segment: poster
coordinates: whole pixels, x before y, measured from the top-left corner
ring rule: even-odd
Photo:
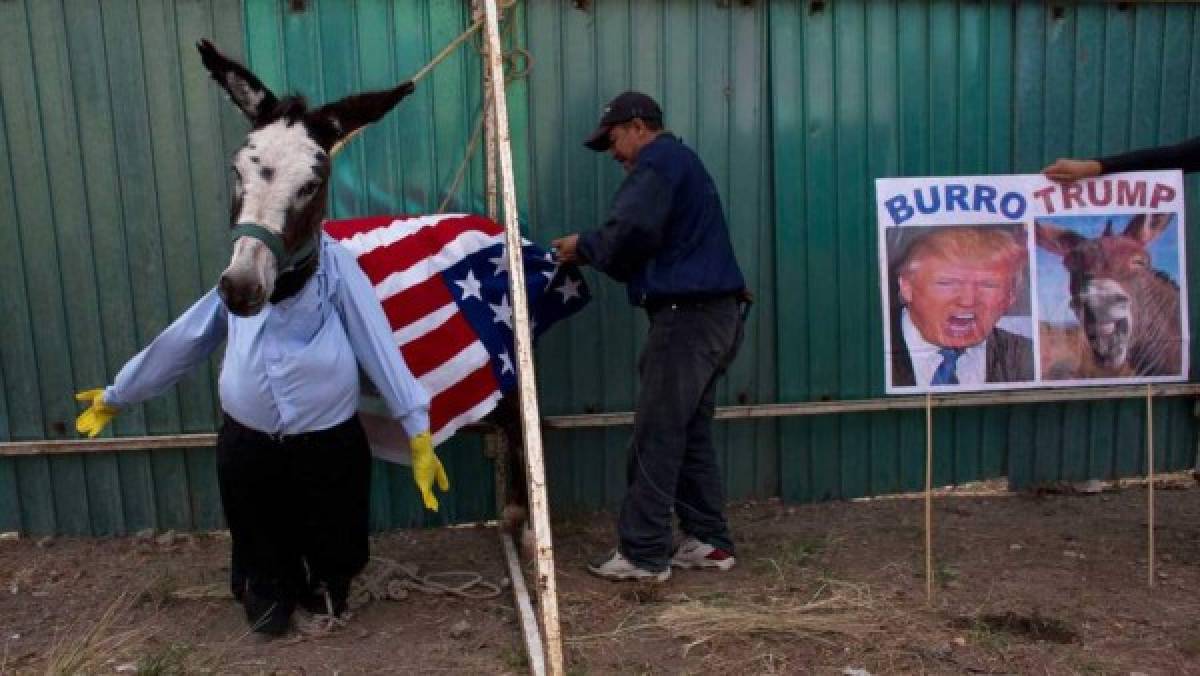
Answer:
[[[1069,184],[1053,183],[1040,174],[877,179],[876,183],[886,388],[888,394],[902,394],[1185,381],[1188,373],[1188,332],[1186,287],[1184,190],[1180,171],[1118,173]]]

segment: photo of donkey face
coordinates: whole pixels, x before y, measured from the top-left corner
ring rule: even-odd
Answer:
[[[1120,234],[1115,234],[1110,220],[1099,237],[1089,238],[1076,232],[1041,221],[1036,222],[1036,239],[1039,247],[1059,257],[1069,276],[1070,308],[1079,322],[1078,349],[1082,351],[1084,368],[1073,376],[1092,377],[1128,375],[1174,375],[1180,372],[1182,355],[1179,287],[1168,275],[1155,269],[1147,245],[1165,232],[1173,219],[1172,213],[1134,215]],[[1053,373],[1053,364],[1043,363],[1043,371]],[[1049,357],[1043,349],[1043,362]]]
[[[205,67],[253,125],[242,146],[232,157],[232,193],[230,222],[234,245],[230,264],[220,276],[217,289],[228,310],[240,316],[256,315],[268,301],[276,302],[298,291],[316,268],[321,224],[325,217],[331,156],[336,145],[362,127],[377,120],[415,89],[410,81],[392,89],[356,94],[311,111],[301,96],[278,98],[251,71],[221,54],[208,40],[196,44]]]

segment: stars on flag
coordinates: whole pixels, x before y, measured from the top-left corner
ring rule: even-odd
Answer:
[[[495,268],[494,276],[499,276],[508,272],[508,263],[506,254],[502,246],[497,257],[491,258],[488,259]]]
[[[562,302],[567,303],[573,298],[581,298],[582,296],[579,289],[582,284],[581,280],[575,280],[568,276],[564,279],[563,284],[553,290],[562,295]]]
[[[454,283],[462,289],[462,296],[463,300],[473,297],[482,301],[483,299],[481,291],[482,285],[480,281],[475,278],[473,270],[468,269],[467,276],[462,280],[456,280]]]
[[[512,320],[512,309],[509,303],[507,293],[501,297],[501,301],[499,305],[489,303],[489,307],[493,310],[493,323],[502,323],[506,325],[510,331],[513,329]]]

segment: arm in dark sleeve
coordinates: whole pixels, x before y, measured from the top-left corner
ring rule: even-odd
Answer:
[[[1196,137],[1178,144],[1138,150],[1098,159],[1102,167],[1103,173],[1109,173],[1129,171],[1180,169],[1186,172],[1200,171],[1200,137]]]
[[[606,223],[599,229],[580,234],[577,250],[583,260],[619,281],[628,281],[661,247],[668,215],[671,207],[672,193],[669,183],[651,168],[643,166],[635,169],[624,181],[615,197]]]

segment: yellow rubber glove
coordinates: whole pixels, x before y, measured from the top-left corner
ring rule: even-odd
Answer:
[[[449,491],[449,481],[441,462],[434,452],[431,434],[427,431],[417,435],[410,440],[413,478],[421,494],[424,505],[427,509],[438,511],[439,502],[433,493],[432,487],[436,479],[438,488],[443,492]]]
[[[120,409],[106,404],[103,399],[104,388],[97,388],[80,392],[76,394],[77,401],[88,403],[90,407],[78,416],[76,423],[77,433],[85,434],[89,437],[95,437],[102,431],[120,411]]]

